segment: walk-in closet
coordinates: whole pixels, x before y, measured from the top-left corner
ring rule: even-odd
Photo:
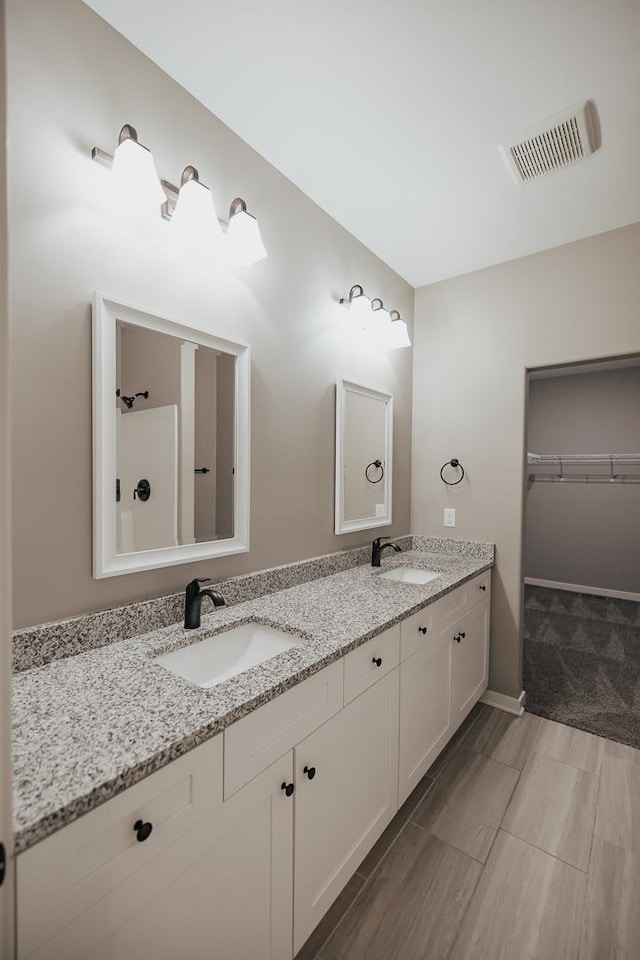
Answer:
[[[525,509],[524,685],[528,711],[640,748],[640,357],[584,364],[559,369],[530,371],[528,386],[527,447]]]

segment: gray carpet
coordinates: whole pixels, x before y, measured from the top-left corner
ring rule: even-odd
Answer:
[[[640,603],[526,585],[524,619],[524,686],[528,711],[640,749]]]

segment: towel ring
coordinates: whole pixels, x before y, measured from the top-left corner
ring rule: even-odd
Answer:
[[[368,464],[365,470],[365,476],[368,481],[373,484],[380,483],[384,476],[384,468],[381,460],[377,459]],[[376,480],[372,480],[369,476],[369,468],[374,467],[381,471],[380,477]]]
[[[440,472],[440,476],[443,482],[448,485],[456,485],[460,483],[465,476],[465,472],[463,467],[457,458],[452,458],[451,460],[446,462],[441,468]],[[460,470],[460,477],[454,481],[448,481],[444,476],[444,469],[449,466]]]

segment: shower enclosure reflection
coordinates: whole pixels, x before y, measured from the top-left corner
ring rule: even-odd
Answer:
[[[240,552],[248,549],[249,511],[249,347],[179,323],[97,296],[94,312],[94,576],[100,577]]]
[[[233,537],[233,424],[235,357],[212,348],[120,321],[116,325],[116,399],[117,469],[117,554]],[[141,478],[149,482],[149,497],[140,496],[137,487]]]

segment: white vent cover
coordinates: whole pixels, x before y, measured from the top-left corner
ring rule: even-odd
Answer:
[[[596,148],[593,125],[589,100],[554,116],[544,123],[527,131],[511,144],[501,146],[502,155],[517,183],[529,181],[568,165],[593,153]]]

